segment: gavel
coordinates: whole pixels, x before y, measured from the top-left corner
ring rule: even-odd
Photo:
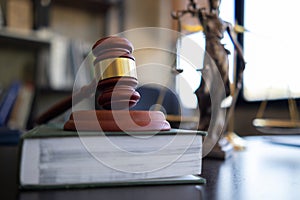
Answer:
[[[94,64],[96,75],[98,82],[97,91],[99,94],[97,101],[98,105],[105,109],[124,109],[128,107],[133,107],[139,101],[140,97],[139,93],[135,90],[138,85],[136,68],[135,64],[135,60],[132,54],[133,50],[133,46],[127,39],[118,37],[109,37],[103,38],[97,41],[92,48],[92,52],[95,57]]]
[[[95,93],[96,102],[100,109],[98,110],[88,110],[74,111],[71,115],[69,119],[64,125],[64,130],[101,131],[162,131],[170,129],[170,124],[167,122],[163,113],[159,111],[135,111],[129,109],[137,104],[140,98],[140,94],[136,90],[138,84],[136,67],[135,63],[135,59],[132,54],[133,52],[133,46],[126,38],[114,36],[99,39],[92,47],[92,52],[95,57],[94,63],[96,78],[88,85],[83,87],[71,96],[59,102],[37,118],[36,123],[42,124],[47,122],[71,108],[72,104],[76,104],[85,98],[90,98]]]

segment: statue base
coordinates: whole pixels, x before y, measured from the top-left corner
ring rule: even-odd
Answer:
[[[232,145],[227,139],[228,138],[223,137],[221,138],[220,138],[218,142],[213,148],[210,153],[205,157],[209,158],[218,159],[224,160],[230,157],[231,157],[232,154],[234,149]]]
[[[228,132],[226,135],[219,139],[218,143],[214,146],[212,150],[207,156],[209,158],[221,159],[224,160],[230,157],[231,156],[233,151],[242,151],[246,149],[246,142],[243,138],[239,137],[236,133],[232,132]]]
[[[246,139],[245,141],[242,137],[238,136],[235,132],[229,131],[231,132],[227,132],[227,135],[226,133],[225,137],[229,142],[233,146],[234,150],[238,151],[242,151],[246,149],[247,144],[246,143]]]

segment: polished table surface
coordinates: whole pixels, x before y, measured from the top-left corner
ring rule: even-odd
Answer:
[[[170,199],[174,200],[181,199],[223,199],[236,199],[240,200],[253,199],[280,199],[284,200],[295,199],[300,199],[300,147],[293,146],[281,145],[269,142],[268,137],[256,136],[246,137],[248,143],[247,150],[240,152],[236,152],[228,159],[224,161],[211,159],[203,159],[203,165],[202,176],[207,179],[207,183],[203,185],[180,185],[124,187],[113,187],[85,189],[40,190],[26,191],[19,191],[16,183],[17,175],[17,156],[18,150],[16,146],[1,146],[0,149],[0,189],[0,200],[18,199],[22,200],[55,199],[64,200],[68,199],[75,200],[86,199],[90,200],[95,199],[141,199],[145,200],[150,199]]]

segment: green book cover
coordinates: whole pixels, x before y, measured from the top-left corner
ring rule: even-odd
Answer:
[[[78,136],[78,133],[75,131],[64,131],[63,129],[63,125],[59,124],[48,124],[46,125],[41,125],[36,127],[24,134],[21,138],[22,140],[26,138],[37,138],[56,137],[71,137]],[[142,131],[136,132],[127,132],[127,134],[123,132],[106,132],[82,131],[80,132],[80,136],[92,136],[104,134],[107,136],[120,135],[166,135],[185,134],[189,134],[205,136],[207,135],[207,132],[195,130],[173,129],[172,129],[168,131],[153,132],[149,131],[143,132]]]
[[[193,184],[195,185],[206,184],[206,179],[202,177],[199,175],[189,175],[185,176],[177,177],[165,178],[147,179],[143,179],[132,181],[125,181],[117,182],[119,181],[111,182],[103,182],[88,184],[73,184],[53,185],[49,185],[45,186],[41,185],[26,185],[24,186],[20,185],[20,189],[25,190],[34,190],[55,189],[70,189],[68,188],[77,189],[91,188],[100,187],[125,187],[132,186],[130,187],[139,186],[145,186],[166,185],[180,185]]]

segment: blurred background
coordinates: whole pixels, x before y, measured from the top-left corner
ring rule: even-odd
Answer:
[[[33,119],[54,103],[71,94],[77,70],[90,51],[91,47],[99,38],[137,28],[150,27],[157,27],[170,29],[175,31],[179,28],[171,16],[172,11],[185,9],[189,1],[179,0],[153,0],[149,1],[133,0],[6,0],[0,0],[0,94],[1,112],[0,125],[25,130],[33,126]],[[300,94],[296,61],[296,37],[299,29],[296,25],[297,11],[290,10],[297,7],[297,1],[283,3],[279,1],[253,1],[225,0],[221,2],[220,14],[221,18],[233,24],[246,27],[238,35],[238,39],[245,50],[246,66],[243,89],[239,96],[235,112],[235,118],[239,120],[234,126],[235,131],[240,135],[250,135],[261,134],[251,123],[256,118],[259,107],[264,100],[270,100],[263,116],[281,119],[291,117],[287,99],[293,98],[297,99]],[[141,82],[149,77],[158,82],[172,76],[170,84],[176,88],[179,81],[172,71],[175,61],[174,55],[162,57],[155,52],[148,51],[143,53],[137,52],[135,56],[139,66],[151,57],[159,60],[164,64],[170,66],[170,70],[153,71],[141,78]],[[223,42],[231,52],[230,62],[231,66],[230,75],[233,81],[235,74],[234,68],[235,58],[233,47],[226,35]],[[157,35],[139,35],[137,40],[152,42],[167,42],[158,40]],[[169,48],[176,48],[177,37],[168,39]],[[9,90],[12,94],[13,99],[3,106]],[[90,78],[92,74],[87,73],[81,77],[85,83]],[[191,97],[186,97],[185,104],[195,104]],[[199,7],[206,1],[197,0]],[[22,100],[17,101],[18,96],[22,96]],[[183,89],[178,88],[178,94]],[[186,74],[187,78],[193,74]],[[296,106],[300,103],[296,99]],[[197,109],[192,105],[190,109]],[[7,106],[11,107],[10,112]]]

